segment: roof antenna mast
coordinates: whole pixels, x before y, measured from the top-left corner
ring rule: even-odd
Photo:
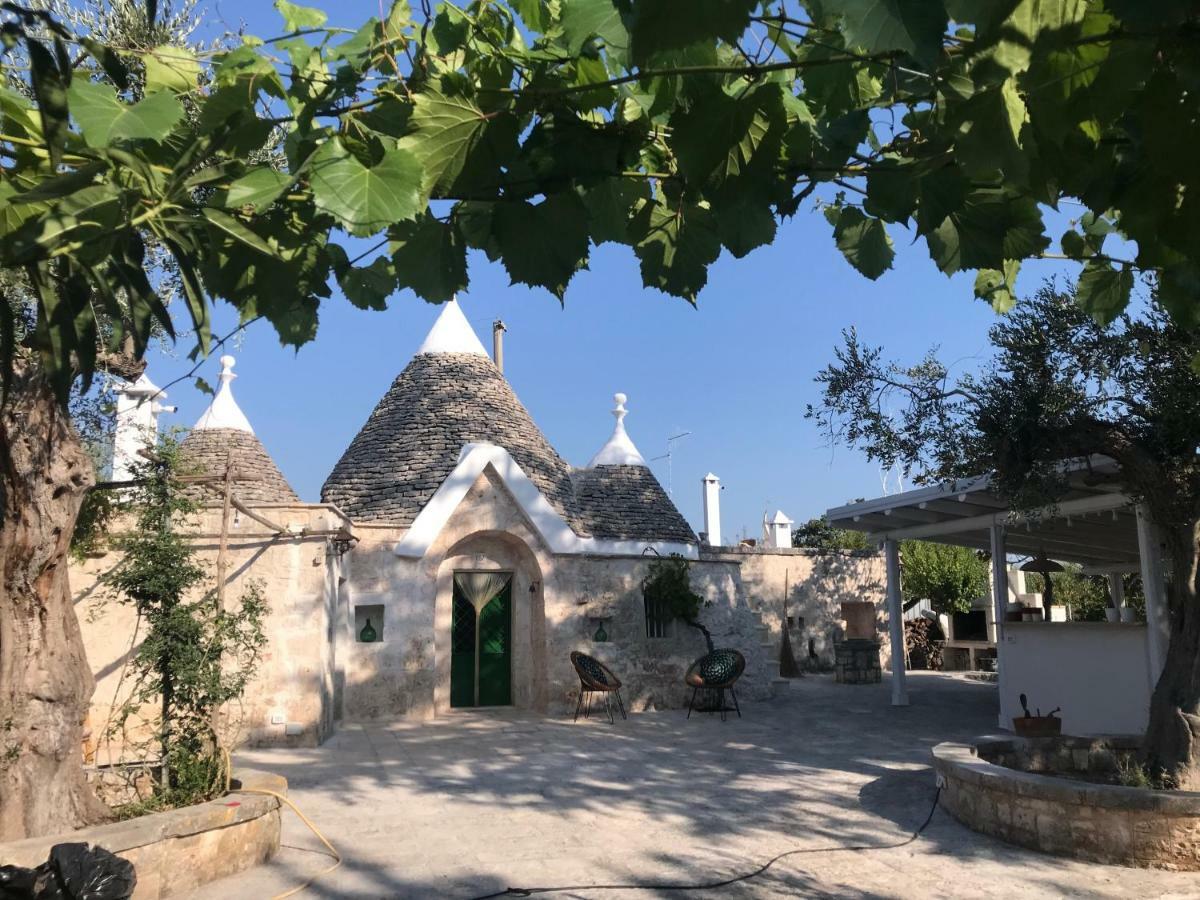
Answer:
[[[671,436],[667,440],[667,452],[657,457],[653,457],[651,461],[666,459],[668,463],[668,495],[673,500],[673,452],[674,442],[691,435],[691,431],[684,431]]]

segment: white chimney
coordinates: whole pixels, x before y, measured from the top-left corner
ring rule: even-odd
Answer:
[[[711,546],[721,546],[720,503],[720,492],[721,488],[719,478],[710,472],[703,479],[703,495],[704,523],[707,543]]]
[[[496,366],[503,375],[504,369],[503,336],[507,329],[502,320],[498,319],[493,322],[493,359]]]
[[[112,477],[113,481],[126,481],[132,479],[134,465],[142,460],[138,452],[154,444],[157,438],[158,417],[163,412],[176,412],[176,407],[164,405],[158,401],[166,398],[166,393],[159,390],[143,373],[135,382],[118,386],[115,390],[117,397],[116,419],[113,454]]]
[[[791,527],[793,523],[781,510],[777,510],[774,516],[766,522],[765,535],[767,546],[771,548],[780,549],[791,548],[792,544],[791,533]]]

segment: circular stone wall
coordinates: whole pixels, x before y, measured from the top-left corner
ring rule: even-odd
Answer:
[[[1031,739],[985,737],[974,744],[942,743],[933,748],[933,760],[941,791],[941,804],[959,821],[978,832],[1042,852],[1110,864],[1183,870],[1200,870],[1200,792],[1161,791],[1104,784],[1045,774],[1036,770],[1086,773],[1113,770],[1117,759],[1137,748],[1138,738],[1093,739],[1064,737]]]

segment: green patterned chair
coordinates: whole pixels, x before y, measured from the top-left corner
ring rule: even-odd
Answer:
[[[701,711],[720,712],[724,722],[728,709],[725,704],[724,693],[728,691],[734,702],[733,710],[741,717],[734,686],[744,672],[745,666],[745,658],[738,650],[728,648],[715,650],[694,661],[685,674],[685,683],[693,688],[688,711],[687,719],[693,710],[697,692],[702,689],[716,693],[719,699],[718,705],[712,709]]]
[[[618,709],[621,713],[623,719],[627,719],[620,692],[621,682],[609,668],[594,658],[574,650],[570,655],[571,662],[580,680],[580,693],[573,721],[577,720],[582,706],[585,718],[590,717],[591,697],[595,692],[604,694],[605,707],[613,724],[615,721],[609,699],[609,695],[614,695]]]

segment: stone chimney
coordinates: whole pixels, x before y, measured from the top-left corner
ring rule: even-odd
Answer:
[[[503,335],[507,330],[505,324],[502,320],[498,319],[493,322],[493,359],[495,364],[502,374],[504,370],[503,343]]]
[[[162,404],[167,395],[156,387],[143,373],[136,381],[119,386],[115,390],[117,398],[113,453],[112,476],[113,481],[127,481],[133,477],[133,467],[140,461],[139,452],[155,443],[157,436],[159,414],[176,412],[176,407]]]
[[[787,549],[792,547],[791,530],[793,521],[784,514],[781,510],[777,510],[774,516],[765,522],[764,533],[765,542],[767,547],[777,549]]]
[[[720,501],[720,493],[722,489],[719,478],[710,472],[703,479],[703,493],[704,527],[707,544],[714,547],[721,546]]]

